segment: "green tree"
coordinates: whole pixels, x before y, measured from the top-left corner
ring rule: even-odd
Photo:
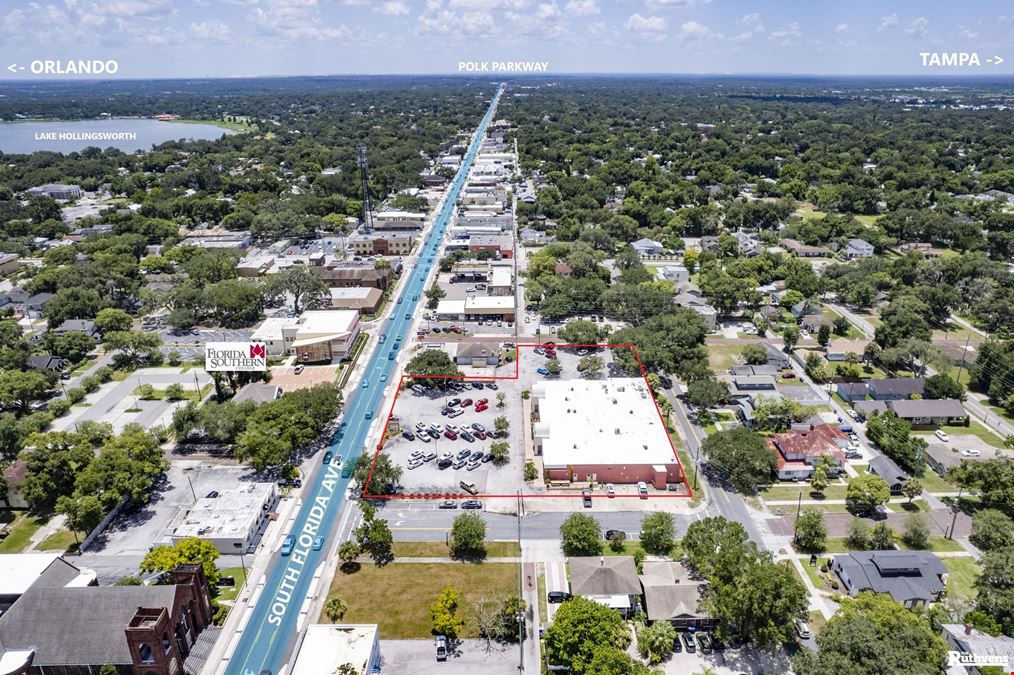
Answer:
[[[58,289],[54,297],[46,304],[45,313],[49,327],[53,329],[58,327],[66,321],[73,319],[93,319],[106,303],[95,289],[78,286]]]
[[[567,557],[582,556],[593,556],[600,555],[602,551],[602,540],[601,527],[598,521],[590,516],[575,513],[569,516],[560,526],[561,546],[563,552]]]
[[[1014,548],[1006,547],[985,552],[981,560],[982,572],[975,582],[977,593],[977,609],[994,618],[1000,625],[1004,634],[1011,635],[1014,630]]]
[[[766,364],[768,359],[766,350],[763,345],[754,343],[746,345],[741,351],[741,356],[746,364],[755,365],[761,365]]]
[[[427,388],[432,388],[443,385],[446,380],[433,378],[461,377],[462,373],[453,362],[448,354],[441,350],[423,349],[417,356],[412,358],[406,366],[405,372],[420,376],[412,379],[412,384],[419,384]]]
[[[600,670],[592,671],[590,667],[597,651],[602,648],[625,649],[629,645],[630,637],[626,624],[618,612],[597,602],[581,597],[576,597],[560,606],[552,622],[545,632],[546,663],[552,666],[564,666],[577,675],[590,672],[609,672]]]
[[[196,537],[190,537],[180,540],[172,545],[157,546],[146,554],[139,567],[142,572],[171,572],[182,564],[200,564],[209,585],[212,589],[217,585],[219,574],[215,562],[219,558],[219,553],[214,544],[209,541],[200,539]]]
[[[1007,456],[999,456],[986,460],[962,460],[960,465],[950,470],[949,476],[953,482],[966,489],[977,493],[984,506],[999,509],[1008,512],[1014,512],[1014,458]]]
[[[591,660],[584,670],[584,675],[658,675],[658,670],[647,667],[620,649],[612,646],[603,646],[594,649]]]
[[[775,454],[766,448],[763,437],[746,427],[738,427],[713,434],[704,441],[702,448],[710,465],[727,476],[737,489],[746,492],[754,492],[758,484],[770,482],[776,463]]]
[[[534,481],[538,476],[538,471],[536,465],[531,461],[526,461],[524,467],[524,479],[527,481]]]
[[[744,561],[755,548],[741,524],[719,516],[705,518],[690,524],[682,542],[689,567],[703,577],[709,579],[719,578],[732,579],[738,574]]]
[[[464,617],[458,615],[457,613],[461,599],[461,592],[452,586],[446,586],[430,608],[431,624],[431,630],[434,635],[442,635],[453,641],[463,631],[465,624]]]
[[[113,356],[118,366],[132,368],[137,367],[152,359],[155,354],[159,353],[161,342],[157,333],[149,333],[141,331],[130,330],[126,331],[114,331],[104,335],[106,350],[119,352]]]
[[[923,397],[929,399],[955,399],[964,401],[966,397],[965,389],[966,388],[948,375],[938,373],[926,378],[924,386]]]
[[[172,383],[167,386],[165,392],[165,399],[169,401],[177,401],[185,398],[185,391],[182,385],[178,383]]]
[[[911,424],[901,419],[894,413],[889,411],[882,413],[878,411],[873,413],[867,420],[867,433],[870,440],[901,467],[915,474],[920,474],[925,466],[925,459],[927,444],[925,440],[911,434]]]
[[[358,542],[351,540],[347,540],[340,545],[338,551],[338,556],[344,566],[354,563],[361,554],[362,553],[362,549]]]
[[[347,605],[339,596],[332,596],[325,601],[324,610],[325,616],[333,623],[338,623],[344,616],[347,610]]]
[[[291,297],[293,301],[293,309],[297,316],[305,309],[322,308],[325,304],[325,300],[329,295],[329,288],[318,273],[308,266],[296,265],[276,274],[270,275],[264,289],[265,297],[278,301]]]
[[[850,549],[855,550],[868,550],[871,546],[871,537],[870,530],[865,521],[860,518],[854,518],[849,524],[846,538],[846,542]]]
[[[925,549],[929,543],[930,527],[924,514],[920,512],[914,512],[907,515],[905,521],[901,537],[904,542],[912,549]]]
[[[591,379],[599,377],[603,368],[605,367],[605,362],[601,357],[594,355],[589,355],[581,358],[576,369],[585,377]]]
[[[354,532],[356,541],[362,550],[368,553],[377,565],[383,565],[394,560],[393,549],[393,535],[386,520],[376,518],[373,511],[368,512],[364,511],[363,522]]]
[[[40,371],[6,370],[0,373],[0,404],[7,408],[16,407],[23,413],[27,413],[32,403],[45,398],[51,386],[50,377]]]
[[[559,376],[562,371],[562,367],[558,359],[554,358],[550,358],[545,361],[544,366],[549,372],[553,376]]]
[[[446,293],[438,284],[434,283],[425,293],[427,300],[427,308],[431,309],[435,309],[441,300],[446,297]]]
[[[136,388],[135,393],[142,400],[153,400],[155,397],[155,389],[153,385],[147,383],[143,383]]]
[[[873,550],[890,550],[895,548],[894,539],[895,535],[892,529],[887,523],[882,522],[876,524],[872,529],[870,539],[870,545]]]
[[[494,433],[497,438],[506,438],[509,432],[509,422],[505,416],[500,415],[493,419],[493,423]]]
[[[387,452],[381,451],[376,457],[375,465],[369,453],[361,453],[357,459],[353,472],[353,478],[360,486],[369,487],[370,494],[379,495],[387,494],[398,485],[403,472],[402,467],[394,462]]]
[[[109,332],[122,331],[129,331],[133,325],[133,321],[130,315],[126,312],[120,309],[112,308],[104,308],[97,313],[94,319],[95,327],[104,334]]]
[[[973,545],[984,551],[996,550],[1014,546],[1014,521],[1001,511],[994,509],[984,509],[975,512],[972,517],[971,533],[969,539]]]
[[[625,534],[621,531],[613,531],[609,536],[609,546],[610,550],[616,553],[622,553],[625,549]]]
[[[489,452],[492,457],[492,462],[497,466],[501,466],[509,462],[510,456],[510,447],[508,443],[504,441],[498,441],[491,444]]]
[[[823,324],[818,328],[817,342],[822,347],[826,347],[830,341],[831,331],[831,326],[827,324]]]
[[[695,379],[689,382],[687,386],[687,401],[701,411],[711,409],[728,400],[729,394],[728,384],[712,376]]]
[[[450,535],[450,548],[452,557],[466,559],[483,559],[486,554],[485,542],[486,532],[486,523],[480,516],[470,513],[464,513],[459,515],[454,519]]]
[[[640,537],[641,545],[646,552],[655,555],[669,555],[674,545],[675,533],[675,526],[672,514],[665,512],[654,512],[642,518]]]
[[[672,653],[674,643],[679,637],[669,621],[656,621],[649,626],[640,628],[636,633],[638,653],[652,665],[658,664],[669,657]]]
[[[601,337],[601,332],[599,327],[595,322],[584,320],[574,320],[570,321],[559,330],[558,335],[560,341],[566,344],[583,345],[594,345],[598,344]]]
[[[908,498],[910,503],[918,496],[923,493],[923,486],[920,480],[916,478],[911,478],[902,485],[902,493]]]
[[[890,498],[890,489],[886,482],[878,476],[870,474],[853,477],[849,480],[846,492],[847,503],[862,513],[873,511],[878,506],[887,502]]]
[[[800,330],[797,326],[790,324],[785,327],[782,334],[785,351],[792,351],[799,340],[801,336]]]
[[[823,496],[825,490],[828,486],[829,482],[824,464],[820,464],[815,467],[812,475],[811,476],[811,491],[821,496]]]
[[[816,509],[804,509],[795,524],[795,542],[802,552],[818,552],[824,550],[826,542],[827,533],[822,512]]]
[[[801,650],[793,664],[793,669],[801,675],[839,675],[844,672],[853,675],[880,675],[884,673],[902,673],[920,675],[937,675],[945,661],[947,648],[941,637],[931,629],[924,619],[909,611],[886,594],[862,592],[855,599],[847,598],[842,600],[840,609],[824,626],[816,638],[818,651]]]

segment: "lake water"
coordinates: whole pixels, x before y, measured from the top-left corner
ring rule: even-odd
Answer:
[[[150,150],[153,145],[179,139],[214,140],[233,131],[213,125],[166,122],[148,119],[113,119],[103,120],[28,122],[0,123],[0,152],[15,154],[29,154],[41,150],[68,153],[91,146],[100,148],[115,147],[125,152],[131,153],[140,150]]]

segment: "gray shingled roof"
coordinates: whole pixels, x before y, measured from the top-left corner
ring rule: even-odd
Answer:
[[[610,556],[608,557],[573,557],[569,559],[569,574],[572,594],[584,596],[629,594],[638,595],[642,592],[633,556]]]
[[[923,399],[921,400],[903,400],[891,401],[889,405],[899,417],[906,419],[924,417],[937,417],[958,418],[966,416],[967,414],[960,401],[952,399],[935,400],[931,399]]]
[[[0,645],[7,649],[33,646],[37,647],[33,665],[130,664],[131,660],[124,630],[139,607],[172,608],[175,596],[175,585],[161,586],[129,586],[61,588],[33,588],[23,595],[0,619]]]
[[[890,485],[897,483],[903,483],[911,477],[892,460],[888,456],[881,455],[870,460],[869,465],[869,470],[882,478]]]
[[[856,551],[835,557],[835,564],[841,567],[853,583],[849,593],[853,595],[864,589],[882,593],[887,593],[900,603],[916,599],[932,602],[946,588],[940,576],[948,572],[939,558],[932,553],[924,551]]]

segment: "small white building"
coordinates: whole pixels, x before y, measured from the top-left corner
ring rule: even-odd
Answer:
[[[351,666],[350,672],[365,675],[380,672],[381,657],[378,628],[376,624],[314,624],[309,626],[295,649],[290,675],[335,675],[343,665]]]
[[[295,354],[300,362],[333,361],[339,360],[347,355],[360,331],[358,310],[318,310],[305,312],[299,317],[274,317],[265,320],[250,337],[250,342],[265,343],[269,357],[279,357],[285,354]]]
[[[661,268],[662,277],[666,280],[676,283],[677,285],[689,283],[690,279],[690,274],[688,269],[682,265],[670,265]]]
[[[191,537],[197,537],[211,542],[221,554],[245,553],[255,546],[260,529],[267,519],[267,515],[278,499],[275,483],[252,483],[238,489],[221,491],[217,497],[201,497],[191,506],[183,506],[170,526],[172,543]]]
[[[869,258],[874,256],[874,246],[864,240],[858,239],[852,239],[847,242],[845,249],[845,257],[850,260],[857,258]]]
[[[658,255],[662,254],[664,248],[661,242],[644,238],[633,242],[630,244],[642,258],[651,255]]]

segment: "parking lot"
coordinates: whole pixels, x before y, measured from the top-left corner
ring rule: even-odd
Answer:
[[[183,359],[190,359],[203,357],[204,351],[204,344],[208,342],[247,342],[253,333],[253,329],[237,329],[233,330],[219,329],[201,329],[197,328],[177,331],[169,328],[163,328],[158,331],[159,337],[163,344],[162,350],[164,354],[173,351],[178,352]]]
[[[301,372],[295,373],[295,367],[271,367],[271,383],[280,387],[283,392],[312,387],[318,384],[335,382],[338,365],[324,365],[322,366],[304,366]]]
[[[398,675],[437,673],[441,675],[472,675],[480,671],[486,675],[515,675],[518,671],[518,649],[517,645],[503,646],[493,642],[491,650],[486,649],[486,640],[460,640],[456,648],[448,657],[447,661],[440,662],[436,661],[434,644],[432,640],[382,640],[380,645],[383,672]]]
[[[419,394],[410,389],[402,389],[395,403],[394,414],[398,419],[401,429],[410,431],[415,437],[413,441],[402,435],[391,438],[384,448],[394,462],[404,468],[401,483],[406,494],[461,494],[460,480],[473,483],[478,494],[510,494],[516,491],[522,481],[523,448],[521,444],[520,393],[505,380],[466,380],[443,389],[431,389]],[[507,442],[510,449],[510,460],[500,467],[490,461],[468,462],[467,457],[477,452],[488,455],[491,445],[498,440]],[[503,415],[509,422],[508,437],[497,439],[492,437],[495,418]],[[433,457],[409,469],[410,454],[417,451]],[[458,431],[457,438],[450,438],[446,432],[449,425]],[[441,414],[445,406],[454,410],[454,417]],[[485,410],[477,410],[477,403],[483,399],[487,401]],[[440,461],[448,452],[451,456],[452,465]],[[498,394],[503,392],[504,408],[498,407]],[[432,433],[421,433],[418,424],[424,424]],[[472,434],[472,440],[459,434],[462,430]]]

